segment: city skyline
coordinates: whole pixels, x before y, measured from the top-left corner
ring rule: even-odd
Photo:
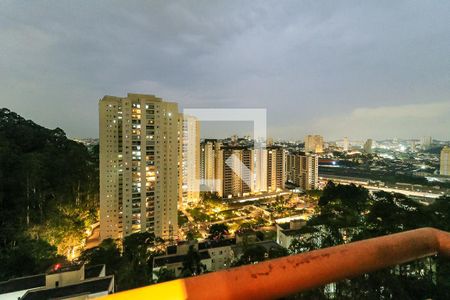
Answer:
[[[276,138],[297,140],[308,134],[322,134],[326,140],[340,139],[347,136],[353,139],[417,138],[429,136],[449,141],[450,107],[448,77],[450,45],[442,37],[450,35],[447,18],[450,6],[447,2],[436,2],[432,5],[418,2],[398,3],[387,2],[334,4],[289,2],[274,6],[272,2],[250,3],[204,3],[195,7],[186,2],[160,2],[127,4],[98,2],[74,7],[56,3],[46,5],[30,3],[5,2],[1,3],[0,34],[5,46],[1,51],[4,72],[0,81],[4,91],[2,105],[50,128],[61,127],[72,137],[98,137],[98,129],[96,108],[99,99],[106,94],[125,96],[128,92],[152,94],[180,103],[181,113],[183,108],[266,108],[268,112],[268,135]],[[231,135],[235,132],[216,132],[221,135]]]
[[[224,299],[450,299],[450,42],[450,1],[354,1],[268,0],[258,1],[162,0],[28,1],[0,0],[0,87],[3,92],[0,107],[0,299]]]

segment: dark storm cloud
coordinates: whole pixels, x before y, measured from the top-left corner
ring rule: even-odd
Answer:
[[[449,139],[450,117],[442,113],[450,102],[450,59],[449,24],[450,2],[444,1],[157,1],[2,1],[0,6],[0,85],[2,92],[0,104],[50,127],[61,126],[72,136],[97,136],[97,102],[104,94],[124,95],[128,92],[146,92],[179,102],[182,107],[262,107],[268,109],[269,134],[277,137],[297,139],[310,132],[320,133],[329,139],[350,136],[355,138],[376,137],[413,137],[428,133],[439,138]],[[383,111],[405,112],[409,114],[378,114]],[[367,117],[373,126],[360,126]],[[420,115],[420,110],[428,112],[427,117]]]

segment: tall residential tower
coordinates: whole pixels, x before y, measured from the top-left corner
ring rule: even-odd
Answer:
[[[319,159],[317,155],[313,155],[308,153],[298,153],[294,154],[289,154],[287,157],[287,168],[286,166],[287,179],[304,190],[312,190],[318,188],[318,163]]]
[[[179,114],[179,163],[179,207],[185,207],[190,204],[195,204],[199,201],[200,195],[200,132],[198,119],[192,116]]]
[[[450,147],[446,146],[442,149],[440,159],[440,175],[449,176],[450,176]]]
[[[179,195],[178,181],[179,139],[178,104],[166,101],[151,95],[129,94],[126,98],[106,96],[99,102],[100,126],[100,235],[101,239],[110,238],[122,238],[132,233],[146,231],[151,232],[160,237],[172,239],[177,232],[177,203]]]
[[[320,153],[324,152],[323,151],[324,145],[324,141],[322,136],[318,135],[307,135],[304,140],[305,146],[305,152]]]

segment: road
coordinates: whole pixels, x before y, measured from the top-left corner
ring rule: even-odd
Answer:
[[[90,249],[96,247],[100,244],[100,236],[99,227],[98,225],[94,227],[90,236],[86,239],[85,248],[86,249]]]
[[[349,178],[348,178],[322,177],[322,180],[326,182],[329,180],[342,184],[348,184],[352,183],[357,185],[361,185],[371,191],[383,191],[393,193],[400,193],[408,196],[415,197],[423,198],[434,199],[441,197],[443,193],[432,192],[421,190],[409,190],[400,188],[397,186],[381,186],[371,185],[365,181]]]

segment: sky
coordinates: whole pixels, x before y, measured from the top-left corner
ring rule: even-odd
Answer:
[[[351,139],[418,138],[424,135],[450,141],[450,1],[300,1],[199,1],[42,1],[4,1],[0,2],[0,107],[6,107],[48,128],[61,127],[71,137],[98,137],[98,102],[104,95],[125,96],[128,92],[153,94],[180,104],[180,110],[185,108],[267,108],[268,134],[275,139],[301,140],[305,134],[320,134],[330,141],[347,136]],[[208,136],[239,133],[239,126],[224,126],[203,131]]]

